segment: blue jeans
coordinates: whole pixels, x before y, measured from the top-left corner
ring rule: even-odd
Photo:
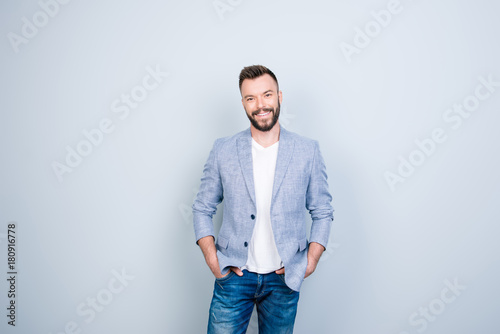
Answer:
[[[243,270],[243,276],[238,276],[232,271],[226,276],[215,280],[214,291],[209,313],[208,334],[236,334],[245,333],[255,304],[257,307],[259,334],[278,334],[293,333],[294,324],[299,296],[299,292],[292,290],[285,284],[284,275],[279,275],[275,273],[263,274],[258,274]]]

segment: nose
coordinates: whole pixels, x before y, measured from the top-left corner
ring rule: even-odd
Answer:
[[[257,107],[260,109],[264,107],[265,106],[264,103],[263,99],[261,97],[257,97]]]

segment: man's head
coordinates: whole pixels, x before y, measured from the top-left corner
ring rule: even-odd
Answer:
[[[273,72],[264,66],[260,65],[254,65],[243,68],[240,74],[239,81],[239,86],[242,98],[242,103],[248,117],[253,127],[260,131],[266,132],[272,129],[276,124],[278,120],[280,111],[280,106],[282,99],[282,94],[279,90],[278,82]]]

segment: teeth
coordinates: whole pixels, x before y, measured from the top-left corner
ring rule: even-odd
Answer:
[[[271,112],[268,112],[259,114],[257,115],[262,116],[269,114]]]

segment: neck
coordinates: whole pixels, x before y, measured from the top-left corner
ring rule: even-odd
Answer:
[[[251,125],[250,129],[252,138],[260,145],[265,148],[270,146],[279,141],[280,129],[279,120],[270,131],[263,132],[258,130],[254,127]]]

